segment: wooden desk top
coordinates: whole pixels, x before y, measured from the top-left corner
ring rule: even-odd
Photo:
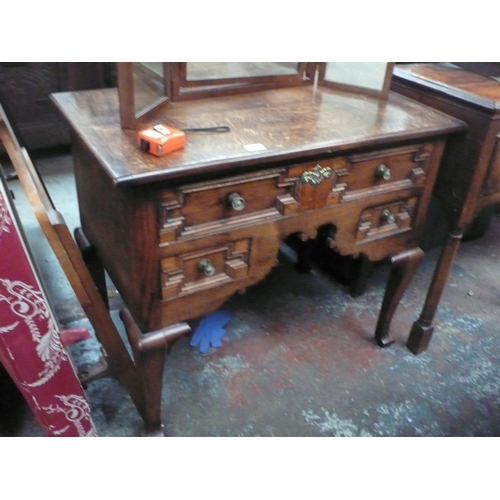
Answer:
[[[477,74],[439,63],[431,64],[413,64],[397,66],[394,69],[394,75],[405,80],[436,91],[460,100],[494,112],[500,110],[500,81],[490,77]]]
[[[115,185],[134,185],[192,177],[224,171],[233,174],[283,161],[304,160],[316,156],[383,144],[389,137],[395,142],[446,134],[463,129],[465,125],[458,120],[433,110],[405,97],[392,93],[386,102],[375,98],[322,88],[300,87],[259,92],[243,95],[214,98],[168,104],[163,115],[155,118],[149,124],[162,123],[178,128],[229,125],[232,131],[228,133],[187,133],[187,143],[184,149],[159,158],[144,152],[137,147],[135,131],[120,129],[117,89],[109,89],[52,94],[52,99],[75,133],[96,156]],[[248,151],[244,146],[260,144],[266,148],[261,151]]]

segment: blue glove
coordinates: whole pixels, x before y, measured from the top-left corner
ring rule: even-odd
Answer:
[[[201,353],[207,353],[210,347],[222,347],[221,339],[225,334],[226,332],[224,328],[230,321],[230,315],[229,311],[216,311],[205,316],[201,321],[195,331],[191,339],[190,344],[193,347],[198,346]]]

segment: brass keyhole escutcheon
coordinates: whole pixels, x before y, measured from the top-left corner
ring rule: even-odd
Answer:
[[[227,199],[228,203],[234,210],[239,211],[243,210],[245,208],[246,204],[245,199],[238,194],[238,193],[235,192],[230,194],[229,195]]]
[[[198,269],[204,273],[207,277],[210,277],[214,275],[216,271],[216,269],[212,262],[207,258],[205,258],[200,261],[198,265]]]
[[[382,221],[388,223],[386,224],[391,224],[395,223],[396,218],[395,217],[391,212],[389,209],[384,209],[381,214],[381,219]]]
[[[382,164],[377,167],[376,173],[377,177],[378,177],[384,180],[390,180],[392,176],[392,171],[390,168],[383,164]]]

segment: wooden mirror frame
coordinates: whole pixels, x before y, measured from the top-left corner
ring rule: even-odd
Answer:
[[[175,101],[195,99],[213,96],[231,95],[278,88],[298,86],[313,83],[311,63],[301,62],[297,62],[297,73],[290,75],[270,75],[192,80],[188,80],[187,75],[187,62],[179,62],[177,63],[171,63],[172,87],[172,100]]]
[[[171,80],[169,76],[169,65],[172,63],[163,63],[165,92],[165,96],[156,100],[138,114],[136,111],[136,106],[134,88],[134,62],[117,62],[117,79],[119,99],[120,121],[122,128],[129,129],[135,129],[141,119],[145,119],[152,114],[161,106],[170,100],[171,92]]]
[[[387,65],[383,85],[381,90],[372,89],[364,87],[325,80],[326,67],[327,63],[323,62],[318,64],[318,85],[319,85],[335,89],[361,93],[362,94],[374,96],[385,99],[388,97],[391,83],[393,70],[395,63],[391,62],[386,63]]]
[[[395,63],[387,63],[383,87],[380,91],[368,88],[329,81],[325,80],[326,62],[319,63],[313,62],[299,62],[297,68],[297,74],[289,75],[276,75],[211,79],[195,80],[188,80],[186,76],[187,62],[175,62],[163,63],[165,97],[159,99],[137,114],[134,90],[134,63],[128,62],[118,62],[117,67],[117,76],[121,127],[125,129],[137,129],[140,123],[152,116],[155,111],[169,101],[179,101],[237,94],[273,89],[315,84],[317,76],[317,83],[322,86],[379,97],[383,99],[387,98],[390,88],[393,70]]]

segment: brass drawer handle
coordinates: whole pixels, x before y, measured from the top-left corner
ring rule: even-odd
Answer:
[[[376,171],[376,176],[384,180],[390,180],[392,176],[392,170],[384,164],[380,164],[382,165],[379,165]]]
[[[300,178],[300,183],[307,183],[313,186],[317,186],[325,179],[332,175],[332,169],[329,167],[321,167],[320,165],[316,165],[312,171],[307,171],[302,174]]]
[[[245,208],[246,204],[245,199],[241,197],[238,193],[234,192],[230,194],[229,195],[227,199],[228,203],[234,210],[239,211],[243,210]]]
[[[380,217],[382,221],[388,223],[388,224],[392,224],[395,223],[396,218],[395,217],[391,212],[389,209],[384,209],[382,212]]]
[[[214,275],[216,271],[215,267],[209,259],[205,258],[200,261],[198,265],[198,269],[204,273],[207,277],[213,276]]]

